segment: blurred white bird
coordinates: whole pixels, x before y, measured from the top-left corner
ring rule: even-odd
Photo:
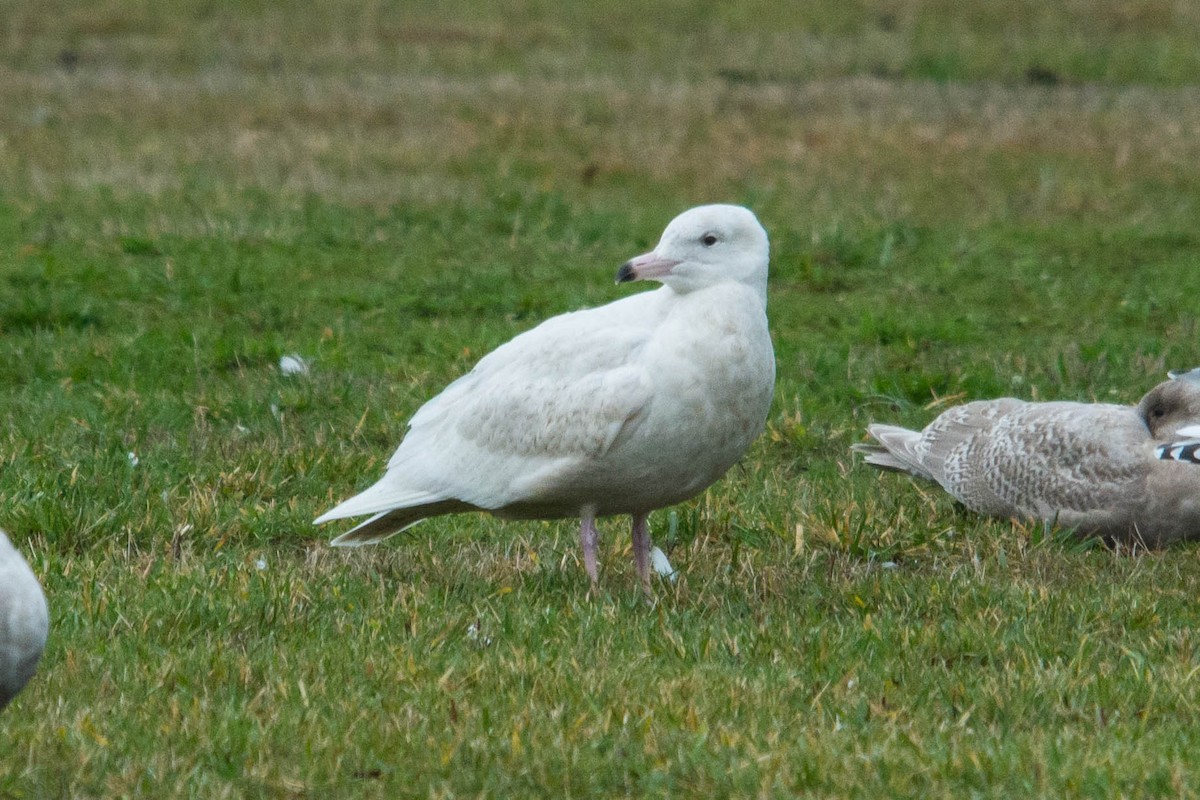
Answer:
[[[22,556],[13,546],[4,532],[0,530],[0,709],[4,708],[26,684],[34,674],[47,638],[49,621],[47,604],[38,580]]]
[[[298,354],[288,354],[281,357],[279,361],[279,368],[282,375],[287,376],[306,375],[309,371],[309,364]]]
[[[556,316],[498,348],[417,411],[382,480],[318,518],[315,523],[371,513],[372,517],[333,541],[336,546],[377,542],[429,516],[481,509],[509,519],[547,519],[580,516],[584,565],[594,588],[597,580],[597,516],[632,514],[635,565],[644,590],[649,592],[650,544],[647,513],[692,497],[722,476],[762,431],[773,394],[775,366],[765,313],[769,239],[753,213],[744,208],[725,204],[693,208],[670,222],[655,250],[624,263],[616,281],[655,280],[665,285],[603,306]]]
[[[971,510],[996,517],[1040,520],[1115,541],[1134,541],[1157,547],[1182,539],[1200,539],[1200,369],[1172,375],[1145,395],[1137,406],[1064,402],[1032,403],[1010,398],[974,402],[946,410],[921,432],[877,423],[867,428],[878,443],[854,445],[873,466],[906,472],[937,483]]]

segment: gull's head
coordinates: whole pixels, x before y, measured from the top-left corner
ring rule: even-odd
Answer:
[[[1164,440],[1174,436],[1179,429],[1200,424],[1200,368],[1182,373],[1171,373],[1171,379],[1160,384],[1147,393],[1138,405],[1138,412],[1147,425],[1154,440]]]
[[[752,211],[740,206],[718,204],[695,207],[681,214],[669,223],[655,249],[623,264],[617,275],[617,282],[651,279],[658,280],[678,293],[682,294],[726,282],[742,283],[757,290],[765,302],[769,252],[768,236]]]

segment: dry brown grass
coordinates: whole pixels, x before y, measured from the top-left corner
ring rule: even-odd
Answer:
[[[485,196],[508,178],[527,179],[573,194],[623,192],[629,185],[653,185],[688,196],[722,196],[731,185],[751,186],[820,220],[854,216],[886,220],[904,217],[974,221],[1062,212],[1122,220],[1141,220],[1153,214],[1136,192],[1141,181],[1179,180],[1200,157],[1200,93],[1195,88],[1093,84],[1044,87],[985,80],[965,83],[906,78],[774,76],[767,69],[733,80],[712,75],[520,74],[505,70],[472,75],[424,70],[381,70],[372,51],[348,55],[354,71],[303,71],[235,61],[176,71],[150,67],[137,45],[122,38],[118,55],[65,69],[53,62],[9,65],[0,86],[0,101],[9,112],[0,126],[0,180],[23,196],[48,198],[73,190],[173,194],[200,183],[209,191],[234,195],[246,187],[384,206],[399,202],[436,203]],[[996,192],[994,174],[1013,171]],[[1045,166],[1029,173],[1033,159]]]

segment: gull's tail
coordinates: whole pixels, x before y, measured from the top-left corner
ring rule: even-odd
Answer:
[[[852,451],[864,454],[866,463],[883,469],[901,471],[932,481],[937,480],[922,463],[915,446],[921,439],[921,433],[896,426],[873,424],[868,427],[869,434],[876,439],[878,443],[857,443],[852,445]]]
[[[371,514],[370,518],[332,540],[333,546],[357,546],[379,542],[429,517],[471,509],[467,503],[427,492],[397,487],[386,475],[382,480],[315,519],[314,524],[322,524],[332,520]]]

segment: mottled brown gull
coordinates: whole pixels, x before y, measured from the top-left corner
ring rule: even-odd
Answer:
[[[32,677],[43,650],[48,632],[48,611],[46,601],[38,580],[20,553],[14,548],[4,532],[0,530],[0,709],[4,708]]]
[[[1027,402],[1010,398],[973,402],[946,410],[920,432],[876,423],[867,429],[879,444],[865,443],[853,446],[873,466],[906,472],[936,483],[972,511],[996,517],[1040,520],[1112,541],[1138,542],[1154,547],[1200,536],[1200,369],[1172,375],[1145,395],[1137,406],[1064,402]]]
[[[743,207],[713,204],[688,210],[669,223],[654,251],[625,262],[616,281],[657,280],[664,286],[599,307],[555,316],[496,349],[417,411],[382,480],[319,517],[316,523],[368,514],[372,517],[334,540],[335,546],[375,543],[433,515],[479,510],[514,519],[580,518],[584,565],[594,587],[597,580],[597,516],[631,514],[635,565],[643,589],[649,592],[650,540],[646,519],[650,511],[684,501],[719,479],[744,453],[763,428],[773,392],[775,366],[766,315],[768,237],[755,216]]]

